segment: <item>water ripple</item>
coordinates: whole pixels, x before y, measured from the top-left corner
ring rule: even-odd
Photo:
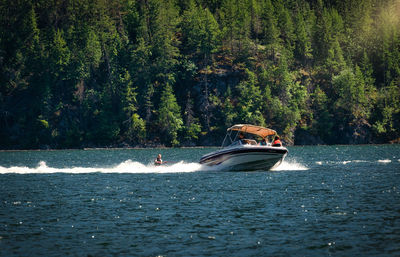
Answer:
[[[33,153],[36,157],[30,162],[21,161],[22,155],[18,155],[19,165],[8,165],[8,159],[0,164],[5,171],[0,176],[0,256],[42,255],[59,256],[108,256],[112,255],[135,256],[313,256],[396,256],[400,255],[400,165],[400,148],[395,146],[369,147],[322,146],[293,148],[281,169],[268,172],[225,172],[196,170],[195,161],[191,156],[201,155],[203,150],[165,150],[163,156],[175,156],[176,160],[185,159],[177,171],[158,169],[140,163],[138,159],[145,160],[149,152],[134,151],[102,152],[92,151],[76,152],[76,167],[68,167],[62,155],[58,157],[58,162],[46,156],[50,153]],[[90,163],[99,155],[115,158],[112,163]],[[159,151],[153,149],[152,156]]]

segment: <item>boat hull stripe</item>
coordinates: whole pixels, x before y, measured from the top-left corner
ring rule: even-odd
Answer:
[[[250,149],[248,148],[243,148],[241,149],[233,149],[235,150],[230,149],[228,150],[215,153],[212,153],[201,158],[200,163],[204,163],[214,160],[212,159],[217,159],[222,156],[225,155],[231,155],[229,156],[236,155],[240,155],[244,154],[253,153],[251,154],[257,153],[265,155],[265,154],[272,155],[283,155],[287,153],[287,149],[277,149],[265,148],[267,149],[259,148]]]

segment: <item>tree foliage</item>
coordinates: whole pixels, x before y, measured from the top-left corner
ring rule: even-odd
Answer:
[[[219,136],[233,123],[250,123],[269,126],[277,130],[287,143],[302,142],[300,130],[315,143],[361,143],[398,141],[400,137],[400,2],[396,0],[290,1],[278,0],[215,0],[211,1],[151,0],[86,0],[70,1],[20,0],[16,1],[2,0],[0,4],[0,148],[70,148],[100,146],[190,145],[219,144]]]

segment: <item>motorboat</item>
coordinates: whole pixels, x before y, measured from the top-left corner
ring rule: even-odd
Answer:
[[[272,141],[277,135],[276,131],[268,128],[247,124],[236,124],[228,129],[220,149],[205,155],[200,160],[200,164],[216,167],[218,170],[235,171],[269,170],[278,166],[282,163],[288,152],[287,148],[281,146],[273,146]],[[265,144],[258,143],[256,142],[260,139]]]

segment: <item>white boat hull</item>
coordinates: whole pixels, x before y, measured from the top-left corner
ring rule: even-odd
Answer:
[[[280,165],[285,157],[287,153],[287,149],[283,147],[257,146],[248,146],[242,145],[220,150],[201,157],[200,163],[209,166],[215,166],[218,170],[241,171],[266,170],[269,170]]]

